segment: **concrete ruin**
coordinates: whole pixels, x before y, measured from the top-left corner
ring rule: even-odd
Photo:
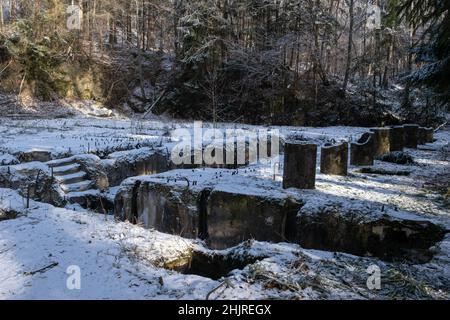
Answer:
[[[285,144],[285,156],[284,167],[283,188],[286,189],[290,188],[307,189],[315,189],[317,156],[317,145],[290,141]]]
[[[424,145],[428,143],[433,143],[434,141],[434,129],[430,128],[420,127],[418,133],[418,144],[420,145]]]
[[[92,189],[96,189],[102,191],[106,191],[109,187],[108,178],[102,167],[100,158],[94,155],[79,155],[73,157],[50,161],[46,163],[55,179],[55,183],[59,184],[64,193],[69,194],[75,192],[83,192]]]
[[[374,128],[370,130],[372,131],[370,132],[374,133],[374,148],[373,150],[375,159],[376,158],[382,156],[390,152],[390,129],[388,128]]]
[[[429,249],[444,238],[445,233],[442,228],[428,221],[411,218],[398,218],[392,215],[384,215],[380,212],[368,211],[364,213],[361,207],[346,207],[338,203],[313,208],[309,202],[300,210],[297,221],[297,237],[295,242],[306,248],[330,251],[340,251],[362,256],[368,253],[379,258],[389,261],[401,258],[411,259],[417,262],[427,262],[433,257]]]
[[[40,162],[32,162],[11,166],[0,166],[0,188],[8,188],[18,190],[23,197],[46,203],[53,204],[57,206],[61,206],[65,203],[63,194],[62,192],[55,183],[55,179],[51,174],[50,168],[46,165]]]
[[[408,125],[404,125],[404,130],[405,136],[404,134],[405,146],[406,148],[417,149],[419,142],[419,125],[409,124]]]
[[[110,154],[107,159],[101,161],[101,164],[108,178],[109,185],[112,187],[119,186],[122,182],[128,178],[138,176],[162,173],[171,169],[168,151],[164,148],[158,148],[154,149],[148,148],[144,148],[135,150],[118,152]]]
[[[292,228],[295,224],[295,216],[300,207],[299,203],[286,197],[275,197],[263,194],[241,192],[246,189],[238,184],[229,190],[219,184],[220,178],[216,178],[212,170],[204,171],[200,170],[196,172],[196,178],[187,179],[180,176],[183,170],[179,170],[163,175],[129,179],[122,186],[115,199],[115,216],[122,221],[129,221],[142,224],[147,228],[153,228],[159,231],[182,236],[188,238],[200,238],[205,240],[211,248],[218,249],[229,248],[249,239],[254,239],[264,241],[281,242],[288,238],[293,238],[294,232]],[[229,177],[233,176],[233,171],[226,171],[222,172]],[[195,184],[197,177],[201,184]]]
[[[372,166],[374,163],[374,152],[375,134],[369,132],[364,134],[357,142],[351,144],[351,165],[356,166]]]
[[[383,208],[356,200],[350,201],[329,195],[324,203],[316,192],[293,193],[267,181],[237,175],[231,170],[221,170],[219,176],[216,170],[209,169],[199,170],[178,170],[158,175],[129,179],[122,186],[115,200],[115,214],[118,219],[123,221],[127,220],[163,232],[182,236],[188,238],[202,238],[212,249],[222,249],[231,247],[250,239],[271,242],[290,242],[297,243],[306,248],[342,252],[364,256],[368,254],[387,260],[408,259],[422,262],[432,258],[429,248],[442,239],[445,232],[440,226],[409,213],[400,214],[393,209]],[[252,182],[252,188],[248,190],[248,184]]]
[[[337,145],[329,144],[324,145],[321,150],[321,174],[337,175],[346,176],[348,173],[349,144],[346,142]]]
[[[404,143],[405,145],[404,139],[404,135],[405,135],[403,126],[394,126],[390,128],[390,151],[393,152],[400,152],[404,150]]]

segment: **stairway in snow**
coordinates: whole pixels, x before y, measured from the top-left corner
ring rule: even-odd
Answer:
[[[75,192],[83,192],[91,189],[95,189],[95,185],[93,181],[89,180],[87,176],[87,173],[81,170],[81,166],[72,158],[67,158],[48,162],[47,165],[52,168],[54,177],[61,187],[62,190],[67,194]]]

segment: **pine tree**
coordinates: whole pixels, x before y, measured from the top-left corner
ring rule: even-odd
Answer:
[[[421,26],[425,28],[421,44],[415,50],[418,62],[423,63],[423,67],[412,73],[410,77],[413,83],[427,85],[433,88],[440,99],[447,103],[450,101],[450,0],[405,0],[400,3],[398,12],[401,18],[413,25]]]

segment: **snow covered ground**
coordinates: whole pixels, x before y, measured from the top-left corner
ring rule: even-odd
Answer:
[[[139,226],[114,221],[113,217],[100,215],[78,208],[74,211],[31,201],[30,208],[26,209],[26,201],[14,191],[0,188],[0,211],[18,214],[16,219],[0,221],[0,299],[207,299],[345,299],[399,298],[414,299],[450,298],[450,236],[436,246],[434,259],[425,265],[388,263],[375,259],[303,249],[296,245],[248,242],[220,254],[253,257],[257,261],[218,280],[176,272],[166,266],[195,252],[211,253],[203,243],[144,229]],[[436,136],[437,142],[417,150],[407,150],[415,159],[416,164],[405,166],[377,162],[374,168],[394,171],[405,170],[410,172],[409,176],[359,174],[356,168],[351,168],[351,175],[347,177],[326,176],[318,174],[317,191],[308,191],[318,207],[323,203],[338,202],[370,206],[394,214],[412,216],[435,222],[450,230],[449,204],[441,185],[448,186],[449,174],[449,131],[441,131]],[[75,118],[52,120],[20,120],[0,119],[0,158],[8,165],[16,161],[14,155],[28,151],[38,150],[49,151],[55,159],[69,153],[76,154],[94,150],[107,152],[155,144],[160,145],[168,142],[168,131],[178,127],[191,127],[190,123],[167,124],[155,121],[138,122],[119,119]],[[320,143],[331,140],[354,140],[368,129],[339,127],[323,128],[284,128],[278,128],[285,137],[293,136]],[[281,183],[281,175],[277,174],[273,181],[273,169],[267,166],[256,165],[240,171],[242,181],[255,181],[255,185],[270,191]],[[381,267],[383,290],[369,290],[367,268],[374,265]],[[70,290],[66,283],[70,276],[66,271],[72,266],[78,266],[81,273],[81,290]],[[213,176],[226,171],[219,169],[209,169]],[[188,171],[179,171],[179,174],[189,175]],[[224,128],[235,126],[223,123]]]
[[[398,266],[387,264],[377,260],[303,249],[296,245],[249,242],[230,250],[235,255],[250,255],[260,260],[242,270],[236,270],[227,277],[216,281],[200,276],[182,274],[162,268],[192,250],[207,252],[202,243],[156,232],[126,223],[116,223],[112,218],[85,212],[77,212],[32,202],[29,209],[24,209],[24,200],[11,190],[0,189],[0,210],[16,210],[20,215],[17,219],[0,222],[0,299],[206,299],[207,295],[211,299],[316,299],[419,298],[448,298],[448,291],[442,291],[448,284],[448,270],[444,267],[449,261],[449,254],[441,256],[431,263],[423,266],[410,266],[407,273]],[[367,288],[368,268],[374,265],[380,267],[385,278],[383,289],[379,291],[372,291]],[[73,266],[79,267],[81,279],[80,289],[71,290],[67,285],[70,276],[67,272]],[[424,273],[424,270],[435,270],[435,273]],[[219,290],[211,292],[222,284],[226,283]],[[450,239],[443,243],[449,248]]]
[[[51,119],[40,118],[38,119],[20,120],[0,117],[0,160],[7,157],[6,154],[14,155],[20,152],[43,151],[51,152],[52,156],[56,158],[69,154],[73,155],[90,152],[100,152],[108,149],[109,153],[122,150],[134,149],[135,147],[165,143],[174,129],[183,128],[191,130],[194,126],[194,122],[167,122],[130,119],[124,119],[119,117],[105,118],[79,116],[71,118]],[[321,142],[333,139],[337,141],[344,140],[354,140],[367,130],[366,128],[333,127],[321,128],[274,127],[272,128],[280,131],[281,136],[301,138]],[[219,129],[238,129],[257,130],[266,128],[248,125],[240,125],[223,123],[218,125]],[[204,123],[205,128],[212,128],[212,124]]]

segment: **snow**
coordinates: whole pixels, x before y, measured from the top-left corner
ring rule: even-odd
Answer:
[[[125,223],[117,223],[110,217],[58,208],[32,201],[29,209],[24,209],[24,200],[14,191],[0,188],[0,209],[13,209],[24,213],[21,217],[0,224],[0,283],[0,299],[199,299],[203,299],[222,282],[193,275],[181,274],[161,267],[193,250],[209,253],[202,243],[145,229]],[[313,250],[304,250],[293,244],[272,244],[257,242],[247,242],[240,246],[219,253],[237,256],[250,256],[261,260],[241,270],[236,270],[227,277],[233,286],[212,294],[211,299],[268,299],[272,298],[333,299],[359,299],[383,297],[381,293],[368,291],[357,277],[366,276],[365,269],[375,262],[386,270],[394,267],[375,260]],[[66,283],[69,276],[66,272],[70,266],[79,266],[81,273],[81,290],[69,290]],[[449,262],[442,256],[430,264],[418,267],[417,273],[427,268],[439,268],[448,273],[443,264]],[[355,279],[353,288],[343,284],[341,277]],[[430,295],[443,298],[443,294],[433,290]],[[285,290],[280,284],[292,286],[297,290]],[[314,283],[321,284],[320,288],[314,287]],[[278,286],[273,284],[274,279],[279,282]]]
[[[0,153],[0,164],[3,165],[9,165],[18,164],[19,162],[17,158],[9,154],[5,153]]]
[[[0,299],[203,299],[223,281],[179,273],[163,268],[167,264],[195,250],[207,253],[212,253],[203,243],[144,229],[139,226],[114,221],[113,217],[92,213],[76,205],[60,208],[32,201],[29,209],[25,209],[25,200],[12,190],[0,189],[0,210],[20,212],[19,218],[0,222]],[[153,176],[130,178],[126,183],[139,179],[186,188],[188,179],[191,188],[201,188],[211,185],[221,191],[280,198],[302,198],[311,212],[325,206],[344,206],[350,210],[362,210],[375,217],[386,214],[395,218],[435,222],[450,230],[450,213],[444,196],[428,186],[434,181],[448,177],[449,132],[445,130],[436,134],[437,141],[417,150],[407,150],[416,162],[406,167],[377,161],[374,168],[396,171],[405,170],[412,172],[409,176],[390,176],[363,174],[351,166],[349,177],[327,176],[318,173],[316,191],[282,190],[282,157],[279,171],[266,164],[256,164],[237,170],[213,169],[178,170]],[[235,270],[227,277],[233,285],[213,294],[212,299],[355,299],[388,298],[396,289],[387,283],[383,292],[372,292],[364,286],[367,279],[366,267],[373,264],[380,265],[388,278],[388,270],[402,270],[402,266],[385,263],[379,260],[314,250],[305,250],[296,245],[283,243],[277,244],[251,242],[220,252],[215,253],[257,257],[258,261],[242,270]],[[16,154],[32,150],[48,151],[56,159],[92,151],[103,152],[104,163],[135,158],[150,152],[167,152],[173,145],[167,134],[176,127],[192,130],[192,124],[179,122],[169,124],[157,121],[133,121],[118,119],[79,118],[48,120],[8,120],[0,118],[0,159],[6,159],[14,164]],[[430,263],[407,267],[407,273],[428,285],[427,294],[420,293],[419,298],[448,298],[450,290],[450,235],[435,247],[436,255]],[[278,129],[284,140],[295,138],[322,144],[331,141],[356,141],[368,128],[329,127],[325,128],[272,127],[263,129]],[[10,170],[13,179],[23,172],[38,170],[50,171],[46,163],[33,162],[24,164],[0,167],[0,174]],[[80,266],[82,277],[81,290],[69,290],[66,285],[68,266]],[[104,195],[112,202],[120,187],[107,190]],[[70,195],[100,194],[96,189]],[[220,129],[235,128],[235,124],[219,124]],[[414,298],[406,292],[400,292],[402,298]],[[239,126],[253,130],[260,128],[255,126]],[[41,273],[32,273],[43,268]]]
[[[264,164],[258,164],[237,170],[211,169],[176,170],[156,175],[135,177],[126,180],[121,186],[133,185],[136,180],[169,185],[184,188],[189,187],[194,190],[199,191],[212,186],[215,190],[232,193],[284,199],[289,198],[298,199],[306,203],[305,211],[318,212],[325,206],[340,206],[351,212],[357,210],[365,212],[376,219],[385,214],[398,219],[406,219],[416,221],[431,221],[450,226],[450,213],[441,201],[435,201],[435,196],[423,187],[429,179],[443,175],[448,169],[448,161],[439,159],[439,151],[449,138],[449,133],[445,132],[437,135],[437,142],[427,147],[432,151],[416,150],[406,150],[417,160],[414,164],[405,166],[376,161],[374,169],[382,169],[396,172],[406,170],[411,172],[410,176],[389,176],[365,174],[359,172],[360,168],[350,167],[350,176],[344,177],[320,174],[320,155],[318,153],[316,190],[282,190],[283,156],[280,157],[280,170]],[[340,137],[358,135],[359,130],[350,129],[347,133],[342,132],[336,135]],[[322,129],[321,137],[328,129]],[[315,133],[307,136],[316,137]]]
[[[133,252],[137,247],[151,254],[145,258],[150,262],[156,262],[162,259],[171,259],[181,252],[193,247],[193,243],[183,239],[146,230],[123,223],[117,224],[113,220],[87,213],[80,213],[32,202],[30,210],[25,210],[26,215],[15,220],[7,221],[0,225],[0,260],[2,266],[9,266],[0,270],[0,299],[122,299],[125,291],[128,299],[147,299],[158,294],[160,298],[176,297],[179,285],[210,289],[215,285],[214,281],[187,276],[182,279],[165,271],[142,263],[133,264],[131,260]],[[82,290],[69,290],[66,285],[67,276],[66,269],[72,265],[78,265],[82,271]],[[23,211],[23,200],[13,191],[0,189],[0,200],[6,197],[10,200],[6,205],[13,209]],[[52,264],[59,263],[56,267],[43,274],[31,276],[25,274]],[[196,293],[183,292],[186,298],[196,298]],[[158,281],[161,276],[165,278],[165,285],[162,289]]]
[[[54,159],[67,157],[73,155],[88,153],[101,153],[107,150],[115,151],[133,149],[140,146],[142,147],[152,145],[159,143],[164,132],[160,130],[165,127],[160,123],[156,124],[156,129],[150,129],[137,133],[132,122],[124,120],[98,119],[93,118],[71,119],[63,119],[49,120],[45,119],[35,120],[6,120],[0,118],[0,151],[14,155],[21,152],[42,151],[50,152]]]
[[[23,216],[16,219],[4,222],[0,226],[0,264],[5,267],[0,268],[0,299],[200,299],[205,299],[207,294],[221,283],[194,275],[183,275],[160,267],[195,248],[206,250],[201,243],[144,229],[125,223],[116,223],[109,216],[104,217],[85,212],[77,212],[32,202],[29,210],[23,208],[23,199],[13,191],[0,188],[0,199],[9,199],[0,201],[0,208],[7,207],[24,212]],[[266,292],[260,288],[260,284],[251,285],[239,279],[240,272],[234,277],[235,289],[229,288],[224,292],[224,298],[237,299],[264,298],[276,293],[270,290]],[[300,249],[298,246],[283,244],[273,245],[258,243],[247,253],[256,256],[265,256],[272,251],[271,264],[276,263],[275,255],[287,262],[295,258]],[[81,271],[81,290],[69,290],[66,285],[68,277],[66,270],[71,266],[79,266]],[[53,264],[53,267],[41,273],[29,274]],[[236,253],[245,249],[240,247]]]

